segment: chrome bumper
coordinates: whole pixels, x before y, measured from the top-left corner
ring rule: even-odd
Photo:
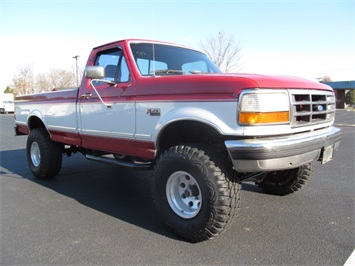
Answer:
[[[324,164],[332,159],[334,150],[338,149],[342,133],[340,129],[333,127],[306,133],[279,137],[253,139],[231,140],[225,141],[225,144],[233,163],[235,170],[239,172],[249,172],[268,171],[283,170],[295,168],[315,160],[321,160]]]

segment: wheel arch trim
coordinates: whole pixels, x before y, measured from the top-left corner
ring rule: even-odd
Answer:
[[[28,129],[31,130],[38,127],[36,122],[33,121],[37,121],[40,122],[47,131],[48,133],[49,131],[46,125],[44,116],[42,114],[39,110],[35,109],[36,110],[31,111],[28,116],[27,123]]]
[[[171,125],[177,122],[189,121],[193,122],[195,121],[210,127],[217,131],[219,134],[224,135],[232,132],[235,133],[235,129],[233,129],[224,122],[224,117],[219,117],[213,112],[209,110],[204,109],[200,107],[187,106],[176,109],[171,110],[161,117],[156,126],[155,131],[153,138],[157,144],[161,135],[165,130],[167,128]]]

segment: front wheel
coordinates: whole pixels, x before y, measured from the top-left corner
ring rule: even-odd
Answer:
[[[34,176],[39,179],[47,179],[55,177],[59,172],[61,168],[62,160],[62,145],[51,140],[47,131],[43,128],[36,128],[30,131],[27,141],[27,159],[29,167]]]
[[[286,195],[297,191],[305,186],[310,178],[312,174],[314,166],[313,162],[294,169],[279,171],[275,171],[268,173],[265,177],[261,182],[257,183],[258,187],[262,188],[265,192],[276,195]]]
[[[228,160],[224,161],[213,151],[203,148],[199,148],[188,146],[176,146],[169,149],[162,154],[156,164],[153,191],[154,202],[160,214],[168,227],[178,235],[192,242],[198,242],[212,238],[225,230],[232,221],[239,207],[240,197],[240,186],[235,180],[235,174],[229,164]]]

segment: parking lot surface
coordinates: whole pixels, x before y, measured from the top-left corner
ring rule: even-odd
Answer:
[[[25,150],[26,136],[15,137],[13,131],[13,115],[0,115],[0,231],[0,265],[195,265],[343,265],[354,249],[355,244],[354,223],[354,154],[355,112],[339,110],[336,116],[336,124],[343,130],[343,136],[339,150],[336,154],[334,160],[322,166],[317,162],[314,175],[306,187],[298,192],[291,195],[282,197],[265,194],[251,183],[243,183],[241,208],[231,227],[215,239],[195,244],[188,243],[177,237],[165,227],[154,209],[150,191],[152,172],[135,171],[87,161],[79,154],[64,159],[61,172],[55,179],[42,181],[34,178],[27,167]]]

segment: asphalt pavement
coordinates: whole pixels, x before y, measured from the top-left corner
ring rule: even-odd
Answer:
[[[336,124],[344,131],[339,150],[335,155],[334,160],[324,165],[317,163],[313,177],[305,188],[291,195],[282,197],[265,194],[251,183],[243,183],[241,208],[234,222],[228,230],[215,239],[195,244],[187,243],[169,231],[163,224],[154,208],[150,193],[152,171],[145,172],[124,169],[88,161],[78,153],[69,158],[64,157],[62,169],[57,178],[43,181],[33,178],[27,166],[25,151],[26,136],[13,136],[13,115],[0,115],[0,250],[0,265],[217,265],[343,265],[355,248],[354,210],[355,190],[354,186],[355,112],[339,110],[336,116]]]

